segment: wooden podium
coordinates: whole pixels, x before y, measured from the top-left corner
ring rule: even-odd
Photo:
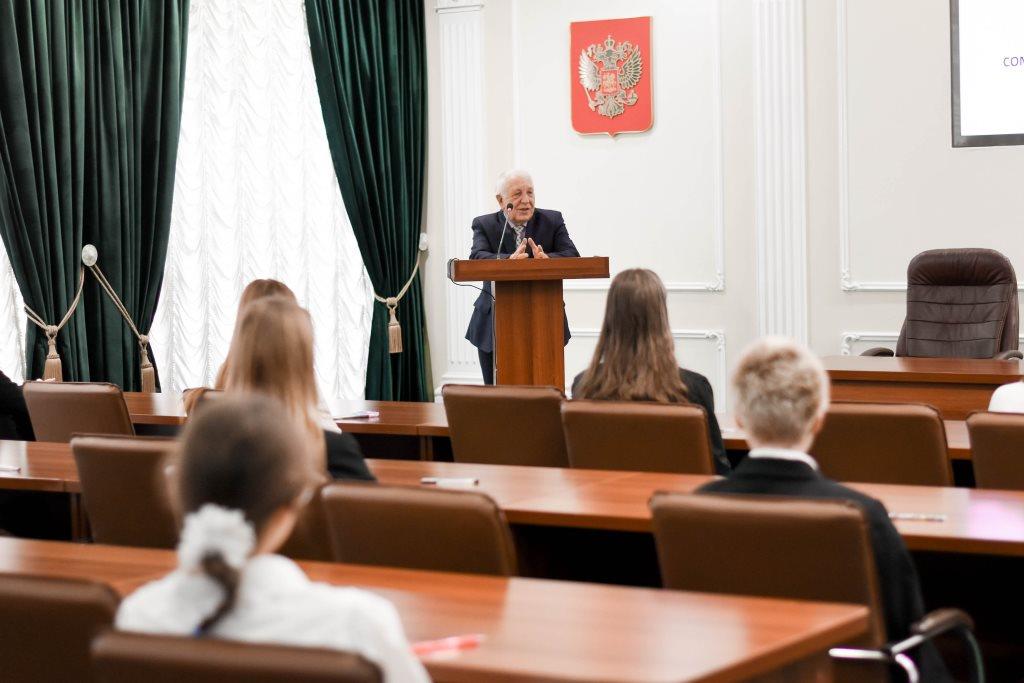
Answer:
[[[453,262],[452,279],[456,282],[493,281],[495,285],[494,321],[495,332],[496,384],[549,385],[564,389],[563,279],[609,278],[609,259],[605,257],[585,257],[581,258],[457,260]]]

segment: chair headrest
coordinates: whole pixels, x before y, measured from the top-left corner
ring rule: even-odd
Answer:
[[[907,270],[908,286],[986,286],[1011,284],[1016,286],[1016,277],[1012,264],[1002,253],[991,249],[969,248],[941,249],[924,251],[912,259]]]

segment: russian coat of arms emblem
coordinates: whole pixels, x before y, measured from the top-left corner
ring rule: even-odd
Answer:
[[[587,97],[589,109],[611,119],[623,113],[626,107],[636,104],[638,98],[635,89],[643,75],[643,63],[640,48],[627,41],[617,43],[610,34],[603,44],[592,44],[580,53],[578,70],[580,83]]]
[[[571,123],[574,130],[583,135],[600,134],[640,133],[650,129],[653,122],[651,17],[641,17],[571,22],[570,27],[569,55]]]

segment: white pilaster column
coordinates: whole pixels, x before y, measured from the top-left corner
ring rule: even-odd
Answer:
[[[756,155],[756,229],[757,241],[759,333],[789,336],[803,342],[808,340],[807,246],[806,211],[806,147],[804,67],[804,0],[754,0],[754,56]]]
[[[473,218],[480,213],[483,198],[487,196],[484,177],[485,161],[484,79],[483,72],[484,51],[483,2],[468,0],[437,0],[436,7],[439,24],[441,67],[441,153],[445,258],[468,258],[471,242],[470,228]],[[446,369],[439,382],[481,382],[481,377],[476,350],[464,338],[478,290],[448,283],[446,298]]]

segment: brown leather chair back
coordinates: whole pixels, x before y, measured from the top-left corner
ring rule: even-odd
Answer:
[[[671,589],[819,601],[863,604],[870,609],[868,634],[855,644],[874,648],[883,644],[886,637],[877,572],[870,540],[869,524],[862,510],[854,502],[753,496],[666,493],[658,491],[651,499],[652,522],[664,587]]]
[[[382,683],[382,673],[376,665],[355,654],[333,650],[249,643],[212,638],[201,639],[108,631],[96,638],[92,645],[93,670],[99,683],[225,683],[279,683],[284,680],[293,683]]]
[[[90,644],[95,635],[112,623],[119,601],[113,591],[105,585],[83,581],[11,575],[0,575],[0,679],[7,683],[34,683],[90,680]]]
[[[174,548],[178,542],[179,522],[172,501],[167,470],[168,460],[176,444],[170,439],[93,436],[77,436],[70,440],[94,541],[98,543],[159,548]]]
[[[562,403],[562,421],[570,466],[576,468],[705,474],[714,474],[706,414],[702,406],[622,401],[573,400]]]
[[[834,402],[830,407],[823,427],[810,450],[825,475],[839,481],[936,486],[952,486],[952,479],[944,426],[939,412],[930,406],[913,404],[889,404]]]
[[[567,467],[568,461],[561,423],[560,406],[564,399],[562,392],[552,387],[445,385],[442,392],[449,428],[454,460],[458,462],[516,465]]]
[[[501,510],[491,498],[478,492],[354,483],[329,484],[323,491],[323,501],[335,560],[339,562],[431,570],[510,576],[516,574],[516,553],[508,525]]]
[[[331,561],[333,556],[322,497],[323,493],[323,486],[314,495],[301,513],[292,534],[279,551],[279,553],[293,559],[300,560]]]
[[[968,416],[967,423],[971,448],[975,480],[977,488],[1024,490],[1024,414],[978,412]]]
[[[88,383],[26,382],[23,387],[25,400],[36,437],[38,441],[69,442],[74,433],[122,435],[134,435],[134,429],[120,388],[110,383]]]
[[[925,251],[913,258],[908,267],[907,315],[896,346],[896,356],[931,357],[991,358],[1002,352],[1018,349],[1018,297],[1016,276],[1011,262],[995,249],[966,249],[941,249]]]

